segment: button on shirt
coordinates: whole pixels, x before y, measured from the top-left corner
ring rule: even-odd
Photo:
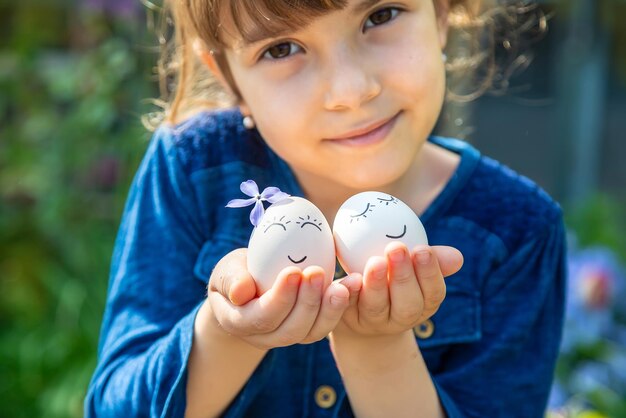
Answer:
[[[196,312],[206,295],[206,287],[214,265],[231,250],[246,246],[252,229],[247,211],[224,208],[228,200],[239,197],[239,183],[252,178],[262,187],[273,185],[294,196],[304,195],[290,167],[267,147],[256,130],[244,130],[238,110],[205,112],[176,127],[163,126],[155,133],[132,185],[114,249],[106,308],[102,325],[97,365],[85,401],[85,417],[116,418],[125,416],[184,417],[187,364],[193,336],[193,324]],[[463,253],[465,262],[461,271],[446,279],[448,295],[434,316],[413,330],[442,404],[449,417],[541,417],[546,404],[561,336],[564,295],[564,231],[560,208],[534,183],[481,154],[465,142],[432,136],[430,142],[460,155],[460,165],[444,189],[421,216],[431,245],[452,245]],[[349,417],[353,415],[326,338],[316,343],[271,349],[223,414],[227,417]]]
[[[335,404],[336,400],[336,393],[334,389],[330,386],[326,385],[322,385],[316,390],[315,395],[316,404],[321,408],[327,409],[331,407]]]
[[[420,324],[415,327],[414,328],[414,332],[416,336],[420,339],[425,339],[429,338],[433,335],[434,331],[434,324],[432,320],[431,319],[427,319],[427,320]]]

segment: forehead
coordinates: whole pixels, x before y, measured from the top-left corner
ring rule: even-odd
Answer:
[[[223,47],[230,48],[244,46],[266,39],[278,37],[300,30],[306,27],[316,18],[334,11],[342,10],[347,7],[357,9],[368,8],[382,0],[307,0],[294,2],[293,0],[243,0],[225,1],[216,1],[213,17],[220,20],[215,26],[216,42]]]

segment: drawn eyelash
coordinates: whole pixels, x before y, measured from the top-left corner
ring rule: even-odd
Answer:
[[[387,207],[390,203],[396,204],[398,203],[398,199],[392,196],[389,196],[389,199],[379,198],[376,199],[380,201],[380,202],[384,202]]]
[[[296,221],[296,224],[300,225],[301,229],[302,228],[306,225],[311,225],[315,227],[320,231],[321,231],[322,222],[320,222],[316,219],[311,220],[311,219],[310,215],[307,215],[307,219],[306,220],[302,217],[298,217],[303,221],[301,222]]]
[[[357,215],[351,215],[350,223],[352,223],[353,220],[355,220],[359,221],[361,217],[366,218],[367,218],[367,214],[368,212],[372,212],[372,208],[373,208],[377,205],[373,205],[369,203],[367,203],[367,205],[364,211]]]
[[[264,233],[266,233],[272,226],[276,225],[282,227],[286,232],[286,225],[292,222],[288,221],[283,223],[282,222],[285,217],[286,216],[283,216],[279,219],[277,221],[275,216],[272,221],[269,221],[265,223],[265,225],[269,225],[264,229]]]

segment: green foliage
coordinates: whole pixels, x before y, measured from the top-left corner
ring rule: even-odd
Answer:
[[[83,398],[96,361],[97,342],[104,305],[111,252],[129,183],[149,138],[138,117],[146,111],[139,106],[144,98],[156,96],[156,86],[146,78],[155,56],[139,46],[153,44],[153,40],[145,40],[142,19],[114,18],[86,13],[71,2],[61,0],[0,2],[0,185],[0,405],[2,418],[38,417],[65,418],[81,417]],[[601,196],[578,210],[569,211],[568,226],[574,229],[582,247],[600,243],[626,257],[626,240],[623,208]],[[582,360],[598,359],[605,356],[606,346],[599,343],[562,356],[557,374],[564,376]],[[602,411],[613,411],[615,416],[626,416],[612,392],[593,394],[593,401]]]
[[[551,406],[558,417],[626,417],[626,375],[624,371],[626,356],[624,345],[626,334],[626,312],[623,302],[626,292],[626,241],[623,233],[626,220],[624,205],[614,198],[598,194],[583,204],[565,210],[566,220],[572,237],[568,259],[568,283],[566,317],[561,352],[557,366]]]
[[[131,29],[138,24],[129,22],[115,30],[119,37],[110,37],[110,21],[94,15],[74,16],[73,27],[45,26],[55,34],[46,38],[51,46],[42,48],[36,31],[26,29],[34,24],[46,26],[46,16],[65,15],[69,12],[51,2],[43,9],[16,3],[13,38],[9,38],[10,50],[0,51],[0,215],[0,401],[3,417],[81,417],[85,391],[95,366],[98,336],[104,305],[110,257],[128,186],[149,137],[140,120],[142,99],[155,95],[145,75],[150,73],[137,50],[138,40]],[[143,53],[147,61],[155,57]]]
[[[568,226],[575,234],[579,247],[604,246],[610,248],[624,261],[626,261],[626,226],[626,202],[622,202],[603,194],[597,194],[582,204],[576,207],[569,208],[565,211],[566,215],[566,222]]]

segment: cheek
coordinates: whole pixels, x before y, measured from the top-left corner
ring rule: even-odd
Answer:
[[[391,86],[397,91],[404,92],[406,96],[410,96],[414,98],[421,97],[427,97],[431,98],[442,95],[445,76],[445,72],[442,59],[440,54],[436,55],[431,51],[422,49],[418,49],[409,54],[397,55],[385,58],[385,62],[390,68],[399,69],[392,72],[385,72],[386,77],[385,82],[386,86]]]
[[[381,45],[377,52],[378,57],[374,65],[378,66],[379,72],[384,78],[384,84],[404,96],[413,98],[427,97],[431,100],[443,95],[445,80],[445,70],[436,30],[427,22],[415,22],[407,29],[408,33],[401,41],[395,40],[385,45]]]
[[[259,68],[243,69],[237,75],[236,80],[245,101],[259,123],[276,122],[277,116],[282,123],[293,121],[299,117],[308,106],[313,93],[311,89],[310,72],[301,66],[296,70],[287,68],[296,64],[289,63],[277,63],[273,69],[271,63],[259,64]]]
[[[251,93],[248,97],[244,96],[256,123],[257,128],[270,147],[276,150],[292,147],[295,141],[308,131],[307,127],[312,126],[310,113],[313,106],[310,100],[311,94],[308,90],[306,83],[297,84],[293,79],[285,82],[277,83],[260,82],[250,86]]]

